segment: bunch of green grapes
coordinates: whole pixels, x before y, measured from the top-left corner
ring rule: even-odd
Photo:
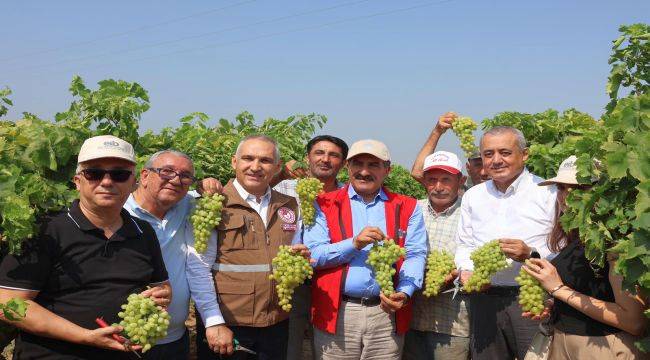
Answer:
[[[156,305],[152,299],[138,294],[130,294],[127,299],[127,303],[121,306],[122,311],[117,314],[122,319],[118,325],[123,327],[126,335],[131,342],[142,346],[143,353],[149,350],[159,339],[163,338],[167,335],[167,331],[170,321],[170,315],[161,307]]]
[[[472,274],[462,288],[467,292],[480,291],[483,286],[490,284],[490,277],[508,266],[507,258],[501,250],[499,244],[499,240],[492,240],[471,253],[470,257],[474,265],[474,269]]]
[[[323,183],[319,180],[315,178],[304,178],[297,181],[296,190],[299,197],[302,217],[302,221],[305,226],[310,226],[314,223],[316,211],[314,207],[314,201],[323,188]]]
[[[536,315],[540,315],[544,309],[544,304],[546,293],[539,281],[525,271],[523,267],[520,270],[519,275],[515,279],[520,286],[519,303],[524,311],[530,312]],[[528,259],[525,263],[528,264]]]
[[[285,245],[281,245],[276,256],[272,261],[273,272],[268,278],[276,281],[276,288],[279,300],[279,304],[284,311],[290,311],[292,307],[291,302],[292,296],[294,289],[303,283],[307,278],[311,279],[313,274],[313,270],[308,260],[298,253],[293,252],[290,246]]]
[[[221,222],[221,213],[223,206],[224,196],[216,193],[211,195],[205,195],[198,199],[194,210],[190,218],[193,228],[195,244],[195,249],[200,253],[204,253],[207,248],[207,242],[213,229]]]
[[[460,141],[460,147],[464,150],[466,158],[470,158],[472,154],[476,151],[475,138],[472,132],[477,129],[477,124],[469,117],[458,117],[452,124],[452,129]]]
[[[456,268],[455,265],[453,256],[446,251],[442,250],[432,250],[427,258],[427,269],[425,279],[423,294],[428,297],[438,295],[438,294],[445,282],[445,278]]]
[[[381,290],[384,295],[388,296],[394,293],[393,275],[397,272],[393,266],[399,258],[405,256],[405,249],[396,244],[393,239],[385,239],[382,244],[375,242],[368,255],[367,262],[373,269],[375,274],[375,279],[379,285]]]

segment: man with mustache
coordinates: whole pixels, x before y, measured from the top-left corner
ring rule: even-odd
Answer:
[[[464,294],[440,293],[436,296],[426,297],[419,291],[413,296],[413,319],[405,339],[404,360],[436,359],[467,360],[469,353],[469,329],[468,302]],[[461,199],[459,192],[467,178],[461,174],[462,164],[455,154],[444,151],[438,151],[426,157],[422,166],[423,180],[429,197],[418,201],[423,210],[423,215],[428,237],[428,246],[430,251],[437,250],[445,251],[454,256],[457,247],[456,236],[460,214]],[[446,278],[448,284],[458,275],[455,271]]]
[[[189,220],[194,207],[193,196],[188,194],[189,187],[195,182],[193,162],[186,154],[172,150],[163,150],[152,155],[141,170],[138,188],[129,197],[124,207],[135,217],[148,222],[155,230],[162,250],[162,254],[168,271],[174,296],[168,310],[171,316],[171,322],[166,337],[158,341],[156,345],[144,355],[146,359],[187,359],[189,355],[189,335],[184,323],[188,316],[190,294],[194,300],[197,309],[205,320],[205,331],[209,346],[225,353],[232,352],[233,334],[225,325],[224,320],[214,296],[212,277],[188,276],[188,268],[192,263],[188,261],[188,254],[194,241],[193,230]]]
[[[315,177],[323,183],[323,192],[330,192],[342,187],[343,183],[338,182],[337,177],[340,170],[345,164],[348,151],[348,146],[342,139],[328,135],[321,135],[313,138],[306,144],[308,172],[300,175]],[[302,345],[309,322],[309,313],[311,301],[311,280],[302,285],[295,289],[292,298],[292,309],[289,315],[289,335],[287,360],[303,360]],[[286,179],[275,185],[274,190],[293,197],[300,203],[296,190],[297,179]],[[288,163],[280,174],[284,177],[293,177],[294,173],[290,169],[292,165]],[[293,242],[302,243],[302,237],[298,236]]]
[[[98,327],[94,319],[102,317],[109,324],[119,322],[118,313],[130,294],[140,292],[149,285],[153,287],[143,292],[161,306],[168,306],[171,300],[171,291],[156,234],[149,224],[133,217],[122,207],[135,185],[134,171],[136,162],[133,147],[122,139],[109,135],[90,138],[83,143],[78,158],[78,167],[73,179],[80,196],[67,209],[41,218],[41,230],[35,238],[26,241],[21,255],[5,255],[0,264],[0,302],[4,303],[12,297],[24,298],[28,304],[25,319],[11,323],[20,329],[14,352],[14,359],[132,359],[135,355],[127,353],[128,349],[111,336],[123,330],[121,326]]]
[[[374,140],[361,140],[352,145],[347,157],[350,184],[338,190],[318,196],[316,201],[317,213],[314,225],[304,230],[303,241],[312,252],[315,263],[315,272],[312,287],[312,320],[314,327],[315,356],[319,359],[397,359],[401,357],[404,334],[408,329],[411,316],[410,296],[421,287],[426,254],[426,235],[420,207],[415,199],[390,192],[381,186],[390,171],[390,157],[387,147],[381,142]],[[366,262],[373,244],[390,238],[406,249],[406,257],[397,261],[394,280],[395,292],[389,296],[381,293],[372,269]]]
[[[443,134],[452,127],[453,122],[458,119],[458,115],[453,112],[447,112],[439,117],[438,121],[432,130],[429,136],[417,156],[411,171],[411,175],[419,182],[426,187],[423,168],[424,159],[435,151],[439,141]],[[487,172],[483,168],[480,153],[476,152],[467,161],[465,165],[471,184],[464,184],[470,187],[481,183],[489,179]],[[463,190],[465,189],[461,189],[461,195]]]
[[[470,189],[464,194],[461,206],[461,216],[458,228],[458,247],[455,259],[460,272],[460,278],[463,285],[472,273],[473,263],[470,258],[470,253],[489,241],[499,239],[501,250],[506,256],[515,261],[512,266],[499,272],[492,277],[490,286],[479,293],[470,295],[471,333],[471,359],[523,359],[530,343],[538,328],[536,322],[522,317],[517,298],[519,288],[515,279],[523,261],[530,257],[549,257],[551,253],[546,242],[553,226],[556,191],[555,187],[541,187],[537,185],[542,179],[528,172],[524,165],[529,155],[525,138],[517,128],[499,126],[486,131],[481,140],[480,149],[484,167],[492,179]]]
[[[298,207],[295,199],[271,189],[269,183],[280,167],[280,155],[276,140],[264,135],[252,135],[241,140],[232,159],[232,166],[235,171],[235,179],[229,181],[223,188],[224,199],[221,222],[217,227],[217,236],[209,239],[205,253],[201,254],[190,248],[190,261],[197,266],[190,266],[192,276],[202,277],[213,276],[214,282],[212,293],[213,303],[218,303],[226,324],[241,345],[256,352],[258,359],[285,359],[287,351],[288,325],[288,314],[279,306],[275,281],[269,279],[272,270],[271,261],[277,254],[280,245],[291,245],[298,228]],[[202,313],[197,319],[197,354],[199,359],[214,359],[226,354],[222,348],[206,342]],[[309,258],[309,252],[303,244],[292,245],[294,250]],[[229,359],[247,359],[247,353],[236,350]]]

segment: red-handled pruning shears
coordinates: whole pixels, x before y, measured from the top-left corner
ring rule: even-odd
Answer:
[[[132,352],[139,358],[141,358],[141,356],[134,350],[131,347],[132,344],[130,340],[126,338],[115,333],[113,333],[112,336],[115,340],[124,345],[126,349]],[[104,318],[96,318],[95,321],[101,328],[105,328],[109,326],[103,319]]]

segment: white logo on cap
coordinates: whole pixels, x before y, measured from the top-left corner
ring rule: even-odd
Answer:
[[[449,159],[449,157],[447,155],[443,154],[436,154],[433,159],[433,161],[448,161]]]
[[[119,147],[119,143],[115,141],[106,141],[105,143],[104,141],[104,146],[106,146]]]

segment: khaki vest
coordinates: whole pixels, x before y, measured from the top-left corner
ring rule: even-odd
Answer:
[[[280,245],[290,245],[297,229],[298,204],[294,198],[272,190],[267,214],[269,227],[265,227],[260,215],[241,198],[231,181],[224,187],[223,194],[225,199],[221,223],[217,226],[218,236],[218,248],[216,261],[213,267],[214,280],[220,308],[227,325],[238,326],[268,327],[288,318],[288,314],[279,307],[275,281],[269,280],[272,259],[276,256]]]

